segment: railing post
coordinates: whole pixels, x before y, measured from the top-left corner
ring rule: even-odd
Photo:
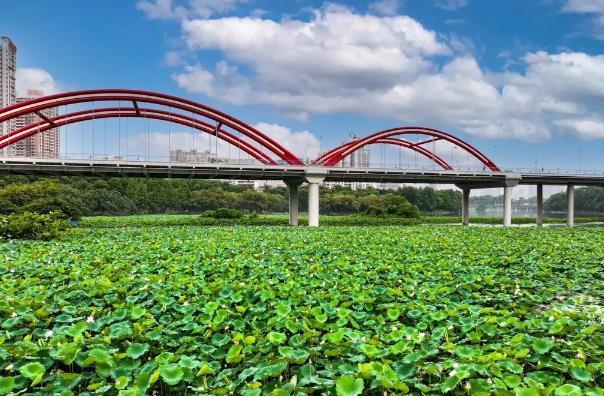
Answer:
[[[567,226],[569,227],[573,227],[575,219],[574,215],[575,203],[575,191],[574,184],[570,183],[567,186]]]
[[[536,209],[536,225],[539,227],[543,226],[543,184],[537,184]]]

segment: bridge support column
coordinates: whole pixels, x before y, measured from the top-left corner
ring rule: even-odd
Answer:
[[[574,214],[575,204],[575,191],[574,184],[569,183],[567,186],[567,225],[568,227],[572,227],[574,226],[575,218]]]
[[[536,224],[539,228],[543,226],[543,184],[537,184],[536,206]]]
[[[470,222],[470,195],[471,189],[469,188],[463,188],[462,191],[462,223],[464,226],[468,226]]]
[[[325,173],[320,174],[310,174],[305,177],[306,180],[309,184],[308,189],[308,223],[309,227],[319,227],[320,208],[319,199],[319,192],[320,186],[325,178]]]
[[[288,186],[289,196],[289,226],[298,226],[299,222],[299,188],[303,181],[302,179],[288,179],[283,181]]]
[[[504,187],[503,208],[503,227],[510,227],[512,224],[512,197],[513,187],[509,186]]]

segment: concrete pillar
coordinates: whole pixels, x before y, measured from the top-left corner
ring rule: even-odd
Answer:
[[[512,197],[513,187],[504,187],[504,191],[503,214],[503,227],[510,227],[512,224]]]
[[[311,227],[319,227],[319,191],[320,183],[309,183],[308,190],[308,225]]]
[[[567,206],[568,204],[567,213],[567,223],[568,227],[573,227],[574,225],[575,218],[574,214],[575,204],[575,189],[573,184],[568,184],[567,189]]]
[[[469,188],[463,188],[462,201],[462,223],[464,226],[468,226],[470,222],[470,193],[471,189]]]
[[[536,209],[536,223],[538,227],[544,226],[543,225],[543,185],[541,184],[537,184]]]
[[[298,179],[292,179],[288,180],[283,180],[288,187],[289,195],[289,226],[298,226],[299,222],[299,188],[303,181],[304,180]]]
[[[320,213],[319,206],[320,208],[319,199],[319,192],[320,186],[324,179],[325,179],[325,175],[318,174],[320,175],[307,175],[305,178],[308,183],[308,223],[309,227],[319,227],[319,219]]]

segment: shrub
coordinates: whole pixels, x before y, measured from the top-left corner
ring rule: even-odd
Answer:
[[[241,219],[244,215],[242,211],[234,209],[220,208],[215,210],[206,212],[201,216],[208,217],[216,219]]]
[[[0,238],[7,239],[21,239],[44,240],[48,240],[58,237],[60,233],[68,228],[69,222],[63,218],[66,217],[60,212],[52,212],[48,214],[40,214],[32,212],[26,212],[22,213],[4,216],[0,216]]]

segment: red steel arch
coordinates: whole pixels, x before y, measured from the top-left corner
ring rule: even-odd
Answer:
[[[25,114],[32,113],[42,114],[40,112],[47,109],[67,105],[93,102],[118,101],[131,102],[136,110],[140,103],[148,103],[165,106],[194,114],[214,120],[221,126],[225,126],[237,131],[258,143],[282,160],[291,165],[304,165],[303,161],[283,146],[262,132],[238,119],[208,106],[175,96],[152,92],[137,90],[113,89],[105,89],[101,90],[91,90],[62,93],[38,98],[0,109],[0,123],[10,120]]]
[[[155,109],[141,108],[136,108],[103,108],[80,111],[62,115],[44,120],[18,129],[0,137],[0,150],[19,141],[54,128],[80,122],[98,119],[113,118],[144,118],[161,120],[176,123],[185,126],[194,128],[200,131],[213,135],[226,142],[229,143],[250,155],[264,164],[276,165],[276,163],[272,158],[249,143],[230,133],[197,119],[180,114]]]
[[[448,163],[441,157],[435,154],[419,145],[407,140],[395,138],[383,138],[375,142],[375,144],[386,144],[395,145],[413,150],[426,157],[430,159],[440,166],[445,170],[453,170],[452,166]],[[318,159],[312,162],[317,164],[320,163],[321,158],[324,158],[332,153],[337,150],[340,150],[355,143],[356,141],[345,143],[345,144],[334,149],[329,151],[322,156]]]
[[[394,139],[412,144],[410,148],[422,153],[435,158],[431,158],[441,166],[445,167],[436,159],[437,156],[425,149],[426,154],[418,150],[423,145],[434,141],[445,140],[464,150],[476,158],[486,166],[489,170],[497,172],[501,171],[499,167],[485,155],[477,149],[468,143],[448,133],[431,128],[410,126],[390,129],[375,133],[366,137],[339,146],[325,153],[315,160],[314,163],[326,166],[334,166],[352,153],[368,145],[381,143],[394,144],[398,144],[389,140],[394,136],[417,134],[431,136],[432,138],[423,142],[413,143],[398,139]],[[400,145],[407,148],[406,143]],[[452,169],[449,164],[447,168]]]

